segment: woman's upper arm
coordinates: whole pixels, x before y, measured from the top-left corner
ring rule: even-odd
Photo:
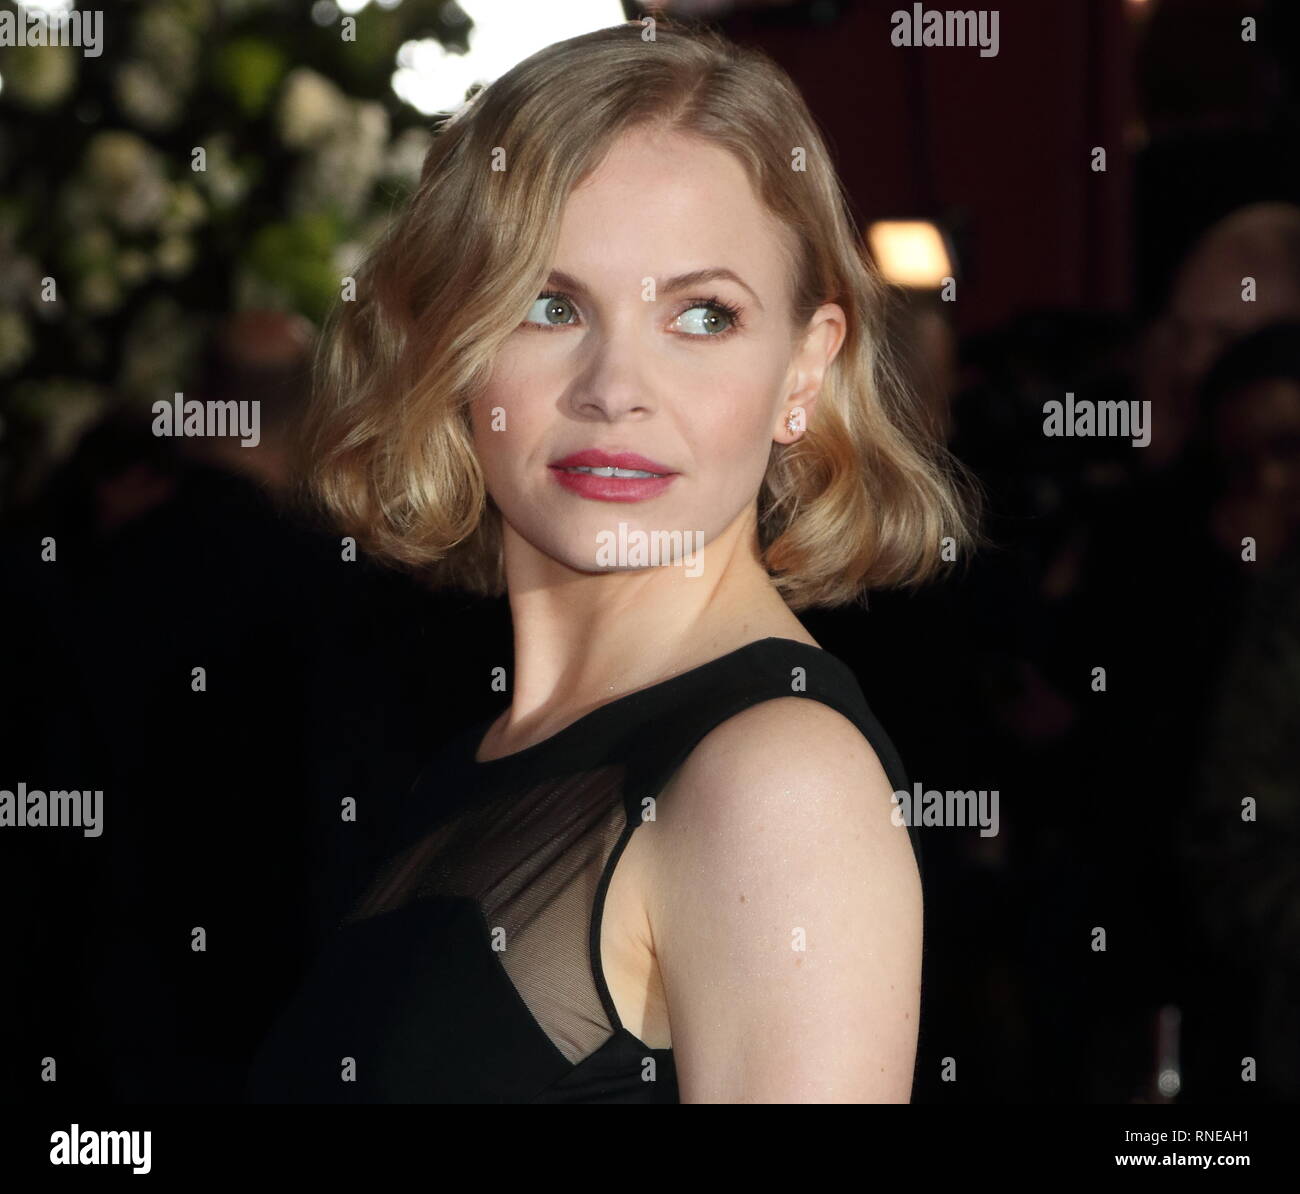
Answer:
[[[919,1018],[922,925],[921,884],[906,827],[893,823],[890,784],[872,748],[852,722],[820,702],[794,696],[761,702],[721,724],[697,746],[658,802],[647,913],[666,997],[681,1102],[909,1101]]]

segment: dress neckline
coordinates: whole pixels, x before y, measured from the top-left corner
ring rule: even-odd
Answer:
[[[683,682],[734,660],[739,656],[773,642],[817,652],[831,659],[836,658],[823,648],[802,641],[781,636],[767,636],[743,645],[713,659],[649,685],[623,694],[594,708],[538,742],[511,753],[485,760],[476,757],[487,732],[503,712],[498,710],[474,725],[468,733],[469,764],[481,773],[494,772],[519,761],[532,760],[542,751],[565,742],[581,729],[589,729],[592,722],[629,703]]]

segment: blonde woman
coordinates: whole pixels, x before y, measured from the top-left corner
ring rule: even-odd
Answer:
[[[482,91],[439,131],[415,194],[357,276],[356,301],[340,304],[323,337],[308,441],[311,491],[375,556],[420,570],[431,582],[509,598],[516,651],[507,708],[441,748],[407,798],[389,858],[262,1047],[250,1091],[262,1101],[539,1102],[907,1102],[916,1056],[922,956],[922,895],[914,829],[895,823],[891,794],[908,780],[849,669],[805,631],[797,610],[850,603],[872,587],[918,582],[943,567],[943,542],[967,543],[970,505],[940,447],[926,441],[880,343],[882,287],[862,254],[824,145],[794,85],[768,60],[711,34],[633,22],[549,46]]]

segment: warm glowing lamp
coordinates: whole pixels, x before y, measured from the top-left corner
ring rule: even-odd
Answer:
[[[953,264],[942,232],[934,223],[926,221],[883,220],[874,222],[868,227],[867,241],[872,255],[886,281],[901,286],[919,289],[935,289],[941,286],[945,278],[953,277]]]

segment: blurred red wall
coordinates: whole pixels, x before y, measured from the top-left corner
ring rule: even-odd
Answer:
[[[1023,309],[1043,305],[1112,310],[1129,309],[1132,301],[1132,139],[1137,131],[1133,84],[1134,10],[1131,0],[1017,0],[999,5],[998,55],[982,58],[977,47],[898,48],[891,43],[891,12],[912,7],[892,0],[857,0],[824,28],[808,20],[808,9],[738,11],[717,24],[732,38],[762,48],[793,76],[830,140],[839,169],[862,220],[916,215],[953,221],[959,240],[959,292],[953,315],[959,333],[987,330]],[[1091,149],[1099,144],[1107,149],[1107,173],[1091,171]]]

